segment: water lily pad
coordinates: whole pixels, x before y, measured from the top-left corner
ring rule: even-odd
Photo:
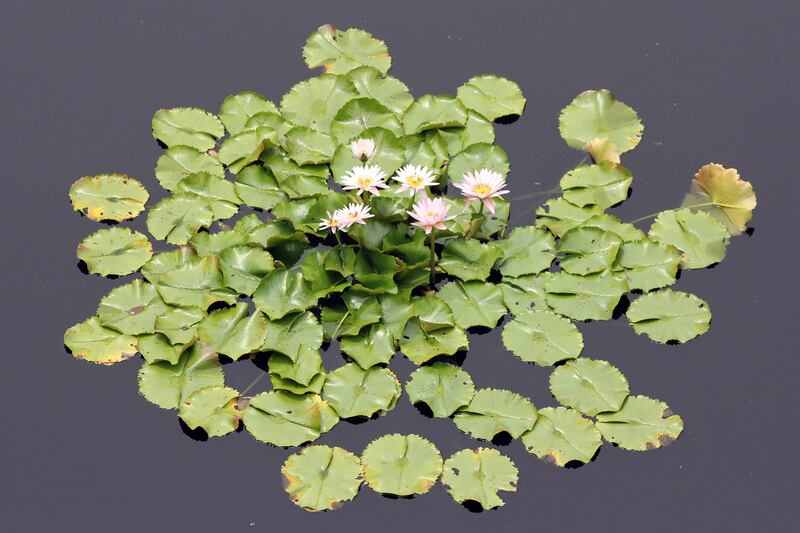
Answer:
[[[275,389],[282,389],[301,394],[308,392],[320,393],[325,376],[320,350],[305,346],[301,346],[296,355],[290,357],[279,353],[273,354],[269,357],[268,370]]]
[[[468,405],[458,410],[455,414],[453,420],[458,428],[476,439],[490,440],[502,432],[506,432],[513,438],[517,438],[534,427],[537,417],[537,409],[529,399],[511,391],[491,388],[484,388],[477,391]]]
[[[303,278],[302,273],[297,270],[274,269],[264,277],[253,294],[253,300],[257,307],[263,311],[272,320],[280,319],[290,313],[306,310],[316,304],[318,297]]]
[[[223,101],[220,108],[219,117],[230,134],[234,135],[245,129],[245,125],[250,118],[259,113],[264,112],[277,112],[277,108],[274,103],[266,99],[261,95],[255,92],[248,91],[228,96]]]
[[[216,310],[210,313],[198,326],[199,339],[207,344],[213,350],[236,360],[258,349],[264,341],[267,331],[267,324],[263,314],[257,311],[249,315],[249,307],[247,303],[239,302],[234,307]]]
[[[289,456],[284,463],[281,470],[285,490],[295,504],[309,511],[321,511],[337,509],[345,502],[353,499],[357,494],[362,482],[362,466],[359,458],[343,448],[316,445],[307,447],[300,452]]]
[[[296,84],[283,98],[281,102],[281,113],[288,120],[297,125],[307,126],[322,132],[328,133],[334,116],[345,103],[354,98],[358,97],[358,93],[352,83],[345,77],[326,74]]]
[[[605,439],[627,450],[643,451],[655,449],[670,444],[679,437],[683,429],[683,422],[681,418],[672,412],[664,402],[644,396],[629,396],[619,411],[612,413],[603,413],[598,415],[596,425]]]
[[[561,177],[560,185],[565,199],[576,206],[596,205],[604,209],[624,201],[627,197],[633,177],[628,169],[621,165],[606,163],[578,166]]]
[[[475,393],[475,387],[469,374],[457,366],[440,362],[427,366],[421,367],[411,373],[410,378],[405,387],[411,404],[423,403],[428,406],[434,417],[448,418],[459,409],[468,405]]]
[[[234,431],[239,427],[241,416],[238,405],[239,401],[239,392],[229,387],[213,386],[200,389],[196,391],[181,402],[179,406],[179,416],[190,429],[202,428],[209,437],[222,436]]]
[[[400,349],[403,355],[419,366],[438,355],[453,355],[460,350],[466,350],[469,346],[469,341],[463,329],[456,327],[447,327],[428,332],[421,326],[419,320],[410,320],[406,326],[403,337],[400,341]]]
[[[197,343],[182,354],[176,364],[171,364],[167,362],[144,362],[139,371],[138,379],[139,383],[139,390],[143,397],[152,403],[164,409],[177,409],[181,401],[186,399],[198,390],[208,387],[224,385],[224,378],[217,354],[202,343]]]
[[[551,234],[543,230],[531,226],[515,228],[506,239],[499,241],[503,257],[498,264],[498,268],[504,277],[508,276],[513,277],[538,273],[549,268],[555,256],[555,240]]]
[[[428,95],[420,96],[405,112],[403,118],[403,125],[406,135],[412,135],[427,130],[446,127],[465,126],[467,118],[467,112],[463,105],[456,98],[446,95]]]
[[[155,175],[162,187],[172,192],[182,180],[190,175],[198,173],[206,173],[218,178],[224,178],[224,167],[218,159],[204,152],[200,152],[191,147],[177,145],[169,148],[160,156],[156,164]]]
[[[547,229],[555,236],[560,237],[569,230],[573,228],[581,225],[594,216],[603,214],[603,209],[596,205],[588,205],[583,207],[579,207],[571,203],[565,199],[559,198],[550,199],[536,210],[536,227],[542,227]]]
[[[648,291],[673,284],[676,280],[677,271],[681,260],[681,254],[678,249],[670,245],[653,242],[648,239],[644,239],[639,241],[625,242],[620,246],[614,265],[614,269],[624,271],[630,290]]]
[[[615,260],[622,241],[616,234],[596,228],[586,227],[576,227],[566,232],[559,241],[558,252],[563,255],[559,262],[560,267],[566,272],[571,274],[586,275],[610,270]]]
[[[152,136],[167,146],[180,145],[192,147],[199,151],[204,152],[213,148],[216,144],[216,140],[224,135],[224,126],[218,117],[199,108],[185,107],[167,109],[161,109],[156,112],[152,120]]]
[[[704,268],[723,260],[729,240],[729,234],[724,225],[709,214],[704,212],[693,212],[688,209],[664,211],[657,216],[649,231],[649,237],[655,241],[674,246],[682,252],[681,268],[689,269]]]
[[[750,183],[741,179],[737,169],[730,169],[718,164],[706,164],[695,174],[690,192],[683,201],[682,206],[706,211],[723,223],[731,235],[739,235],[747,229],[747,223],[752,217],[752,212],[756,206],[756,196]]]
[[[278,146],[280,141],[278,133],[272,128],[268,126],[261,126],[256,128],[246,129],[225,139],[220,147],[218,158],[231,172],[238,173],[247,166],[259,159],[263,152],[269,148]]]
[[[401,393],[401,386],[395,374],[390,369],[374,366],[364,370],[354,363],[348,363],[330,372],[327,376],[322,395],[342,418],[365,417],[369,418],[375,414],[384,414],[394,408]]]
[[[337,142],[341,144],[360,136],[366,130],[379,127],[389,131],[396,136],[403,136],[403,129],[400,121],[394,113],[379,102],[371,98],[356,98],[343,105],[336,114],[331,125],[331,132]]]
[[[155,332],[155,325],[157,318],[169,309],[162,299],[154,286],[137,278],[130,283],[113,289],[101,299],[97,311],[97,317],[102,325],[128,335],[136,335]]]
[[[592,421],[581,416],[579,412],[569,408],[559,406],[540,409],[538,419],[533,429],[522,436],[522,441],[528,451],[541,459],[561,467],[573,462],[588,463],[594,456],[597,450],[602,444],[601,435]]]
[[[457,326],[464,329],[476,326],[481,326],[489,328],[494,328],[507,311],[500,288],[492,283],[475,281],[463,283],[457,280],[444,284],[439,291],[439,296],[453,311],[454,320]]]
[[[156,255],[142,269],[145,278],[155,285],[160,295],[168,304],[205,309],[217,302],[234,303],[238,295],[224,286],[224,278],[219,266],[219,258],[216,254],[203,257],[194,255],[186,249]]]
[[[434,444],[417,435],[392,434],[383,436],[369,443],[361,455],[365,482],[376,492],[400,496],[408,496],[414,494],[425,494],[435,484],[442,471],[443,461],[440,453]]]
[[[695,337],[704,333],[708,330],[711,319],[711,313],[706,302],[692,294],[666,289],[646,294],[639,297],[631,304],[627,312],[627,316],[638,335],[644,333],[653,340],[660,343],[675,341],[682,343],[687,342]]]
[[[214,220],[226,219],[235,215],[238,211],[241,201],[236,194],[234,185],[231,181],[223,179],[204,173],[198,173],[190,176],[181,181],[176,188],[176,195],[185,194],[192,194],[206,199],[213,214]]]
[[[114,228],[102,229],[88,236],[77,246],[77,257],[85,263],[89,272],[103,276],[116,275],[127,275],[141,268],[152,257],[152,245],[145,235],[127,228],[115,227]]]
[[[288,199],[288,195],[280,189],[277,179],[274,176],[268,169],[257,165],[250,165],[245,168],[236,175],[234,186],[237,196],[247,205],[258,209],[269,210]]]
[[[493,75],[481,75],[472,78],[458,88],[457,95],[460,101],[468,108],[476,111],[488,119],[493,120],[504,117],[521,115],[524,109],[526,100],[517,84],[507,79]]]
[[[472,501],[479,503],[483,509],[491,509],[502,506],[505,502],[497,495],[499,491],[516,491],[516,484],[518,480],[518,471],[512,460],[493,448],[478,448],[477,450],[465,449],[455,453],[445,461],[442,476],[442,482],[455,501],[461,503]]]
[[[460,182],[463,178],[465,174],[477,171],[483,169],[488,169],[499,173],[503,176],[507,175],[510,169],[510,166],[507,155],[503,149],[496,145],[487,143],[476,143],[467,147],[453,157],[448,166],[448,174],[453,182]]]
[[[385,76],[377,69],[366,65],[349,71],[346,76],[350,79],[361,97],[367,97],[376,100],[389,109],[396,115],[401,117],[405,110],[413,103],[414,99],[405,83],[391,76]]]
[[[624,276],[610,273],[605,273],[582,276],[560,272],[551,276],[545,285],[546,297],[547,304],[556,312],[576,320],[608,320],[612,318],[613,312],[622,297],[629,289]]]
[[[381,318],[381,309],[377,296],[351,291],[346,291],[342,295],[344,306],[340,305],[322,308],[321,316],[326,338],[333,339],[342,336],[358,335],[365,326],[379,322]]]
[[[326,163],[330,161],[337,146],[331,136],[304,126],[297,126],[287,131],[285,144],[288,155],[299,165],[316,164]]]
[[[338,423],[339,417],[327,402],[315,394],[298,395],[283,391],[271,391],[258,394],[251,398],[243,415],[244,426],[252,436],[260,441],[279,446],[297,446],[317,439],[321,434],[331,430]]]
[[[623,223],[616,217],[606,213],[602,213],[591,217],[582,223],[579,227],[589,227],[598,228],[616,234],[625,242],[641,240],[645,238],[644,232],[629,223]]]
[[[380,73],[385,74],[391,66],[391,58],[385,43],[364,30],[352,28],[342,31],[329,24],[321,25],[314,33],[309,36],[303,50],[303,56],[309,68],[324,67],[325,72],[333,74],[345,74],[358,67],[367,66],[377,69]]]
[[[150,210],[147,217],[147,229],[156,239],[165,240],[169,243],[179,245],[186,244],[189,240],[199,229],[209,227],[214,219],[214,214],[208,201],[204,198],[191,194],[180,194],[163,199]]]
[[[319,350],[323,340],[323,328],[313,313],[306,311],[285,316],[280,319],[267,321],[267,335],[259,351],[275,351],[294,358],[303,346]]]
[[[382,324],[373,324],[364,328],[358,335],[341,337],[340,350],[354,361],[363,369],[379,364],[385,364],[389,362],[396,351],[392,334],[390,330]]]
[[[503,254],[500,248],[496,246],[482,243],[476,239],[453,239],[447,243],[437,264],[443,270],[449,274],[465,281],[476,280],[484,281],[488,278],[495,263]]]
[[[549,309],[546,299],[545,285],[552,275],[550,272],[544,272],[538,275],[530,275],[513,278],[504,278],[503,282],[500,286],[503,294],[503,298],[504,302],[512,314],[517,315],[536,309]]]
[[[644,128],[636,113],[632,108],[617,100],[609,90],[590,90],[580,94],[566,107],[562,111],[559,118],[559,132],[569,146],[579,149],[586,149],[588,143],[597,139],[607,139],[611,141],[619,153],[624,153],[636,147],[640,140]]]
[[[189,308],[172,308],[156,318],[155,327],[156,331],[164,335],[173,344],[183,344],[193,342],[197,336],[196,325],[205,317],[205,313],[201,309],[188,307]]]
[[[606,361],[583,358],[579,358],[558,367],[552,372],[549,380],[551,393],[563,405],[574,408],[587,415],[592,416],[605,412],[614,412],[620,409],[625,399],[629,394],[629,387],[627,379],[618,369]]]
[[[274,269],[274,259],[270,253],[260,248],[251,246],[234,246],[223,250],[220,256],[220,266],[226,285],[241,294],[249,296],[253,293],[264,276]]]
[[[85,176],[74,182],[70,188],[69,197],[74,209],[81,212],[89,219],[95,221],[109,220],[118,221],[134,218],[143,211],[145,204],[149,198],[149,194],[142,184],[136,179],[120,174],[103,174],[95,176]]]
[[[583,336],[575,325],[569,320],[547,310],[533,310],[518,315],[503,328],[502,337],[505,347],[521,359],[528,362],[533,362],[543,366],[549,366],[561,361],[578,357],[583,349]]]
[[[64,342],[74,357],[98,364],[109,365],[121,362],[137,354],[137,341],[136,337],[119,333],[109,328],[103,327],[95,316],[85,321],[75,325],[66,330],[64,337]]]
[[[194,344],[194,339],[187,343],[172,344],[169,339],[163,334],[158,332],[151,334],[142,334],[137,337],[137,348],[146,363],[156,363],[163,362],[169,365],[177,364],[181,356]]]
[[[444,128],[436,130],[430,130],[426,135],[435,133],[446,145],[448,154],[455,155],[474,144],[481,143],[493,144],[495,140],[495,132],[493,124],[486,118],[482,115],[472,110],[468,110],[467,115],[467,120],[464,127],[456,127]]]

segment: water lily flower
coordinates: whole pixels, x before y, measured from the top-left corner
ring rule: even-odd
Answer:
[[[462,181],[453,185],[461,190],[462,195],[466,197],[465,207],[469,206],[473,201],[482,201],[491,213],[495,213],[495,205],[493,199],[508,193],[509,191],[502,188],[506,186],[506,182],[500,173],[484,168],[477,171],[464,174]]]
[[[349,145],[351,152],[354,157],[363,161],[370,158],[374,154],[376,146],[374,140],[367,138],[359,138],[359,139],[352,141]]]
[[[420,192],[424,195],[426,187],[435,185],[437,182],[435,173],[427,167],[422,165],[417,166],[409,164],[398,170],[396,174],[392,179],[401,183],[401,185],[397,192],[401,193],[408,190],[411,195]]]
[[[415,221],[411,225],[425,229],[426,234],[430,234],[434,228],[442,230],[447,229],[443,222],[453,219],[456,215],[448,216],[448,212],[450,207],[442,198],[422,198],[412,206],[412,210],[407,212]]]
[[[366,191],[376,196],[380,194],[379,189],[388,187],[384,181],[387,176],[378,165],[361,165],[353,168],[342,177],[343,187],[346,190],[356,190],[358,195]]]
[[[343,225],[343,221],[340,216],[340,212],[336,211],[332,213],[328,211],[325,218],[322,218],[319,224],[319,229],[322,230],[329,229],[335,234],[338,229],[342,229]]]
[[[334,218],[340,221],[339,229],[346,231],[352,224],[365,224],[367,219],[375,216],[370,212],[370,207],[364,204],[358,203],[350,203],[350,204],[338,210],[334,214]]]

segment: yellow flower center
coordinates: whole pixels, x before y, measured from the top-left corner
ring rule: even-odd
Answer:
[[[407,185],[415,188],[420,186],[423,182],[423,180],[421,176],[414,174],[407,177],[406,180]]]
[[[473,192],[478,195],[485,195],[490,193],[491,192],[491,188],[488,184],[482,183],[478,184],[473,187]]]
[[[364,188],[368,187],[372,184],[373,180],[370,176],[360,176],[357,181],[359,186],[359,187]]]

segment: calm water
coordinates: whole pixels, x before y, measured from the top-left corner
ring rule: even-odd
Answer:
[[[0,529],[10,531],[265,531],[291,527],[294,531],[515,530],[717,531],[788,530],[795,496],[798,405],[796,338],[798,176],[790,157],[797,149],[798,7],[788,2],[728,2],[715,8],[679,2],[649,10],[632,1],[627,8],[563,2],[528,8],[521,2],[461,2],[457,13],[446,3],[349,3],[345,6],[287,4],[192,2],[180,7],[159,1],[107,7],[104,3],[7,1],[0,22],[3,190],[3,335]],[[407,82],[415,94],[450,92],[475,73],[495,72],[517,81],[528,98],[527,113],[515,124],[498,126],[498,141],[512,160],[511,186],[516,196],[551,187],[581,156],[564,145],[557,133],[557,112],[584,88],[609,88],[638,111],[646,126],[643,143],[624,159],[635,175],[633,196],[613,213],[629,219],[679,204],[697,167],[714,160],[737,168],[755,185],[759,201],[752,236],[733,239],[727,259],[714,269],[684,273],[677,286],[707,299],[715,316],[709,333],[683,346],[662,346],[636,336],[625,320],[581,325],[588,356],[609,359],[627,375],[633,392],[661,398],[685,418],[686,430],[678,442],[662,450],[640,454],[604,446],[595,462],[575,470],[556,469],[527,454],[519,441],[500,447],[520,468],[519,489],[501,510],[474,514],[454,503],[439,484],[427,496],[393,501],[364,488],[356,500],[333,513],[308,514],[293,506],[280,488],[279,466],[290,452],[258,443],[245,432],[199,443],[182,433],[174,412],[161,411],[136,395],[137,359],[109,368],[90,366],[64,354],[62,330],[92,314],[100,297],[120,282],[84,275],[76,268],[75,245],[98,226],[71,212],[66,193],[72,181],[85,174],[122,171],[142,180],[156,199],[161,194],[152,172],[160,150],[150,136],[150,118],[156,108],[195,104],[214,111],[226,94],[254,89],[276,100],[296,82],[309,76],[299,51],[307,35],[322,22],[366,28],[387,41],[394,60],[393,74]],[[360,425],[342,423],[320,440],[356,451],[386,432],[415,432],[436,442],[444,455],[479,444],[460,433],[449,420],[423,418],[404,398],[388,416]],[[473,338],[464,366],[479,386],[506,387],[530,396],[539,407],[553,404],[546,387],[549,370],[524,364],[503,349],[497,332]],[[255,365],[242,363],[225,368],[232,386],[244,387],[258,374]],[[516,223],[530,222],[534,203],[515,203]],[[413,365],[397,357],[391,366],[405,380]],[[336,366],[341,358],[331,352],[325,365]]]

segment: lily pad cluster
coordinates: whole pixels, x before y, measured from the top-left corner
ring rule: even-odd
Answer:
[[[635,111],[605,90],[584,91],[562,110],[558,129],[569,146],[585,151],[592,162],[568,170],[560,180],[560,195],[541,204],[530,224],[509,228],[510,195],[515,191],[507,155],[495,142],[495,121],[522,115],[526,100],[517,84],[500,76],[480,75],[466,81],[450,95],[412,95],[404,83],[388,74],[392,61],[385,43],[360,29],[338,30],[326,24],[310,35],[302,53],[309,67],[325,71],[293,86],[277,104],[252,91],[227,96],[216,113],[191,106],[157,110],[152,120],[152,134],[165,149],[155,164],[155,176],[167,195],[149,207],[145,220],[150,237],[118,224],[96,231],[79,244],[77,254],[90,274],[133,277],[101,299],[95,315],[67,330],[63,342],[76,358],[108,366],[141,354],[139,389],[143,397],[161,408],[176,410],[183,423],[214,438],[244,427],[256,440],[285,448],[315,441],[341,421],[379,417],[395,408],[404,386],[388,366],[398,353],[419,366],[405,385],[407,397],[476,439],[490,441],[502,434],[521,440],[530,453],[559,466],[592,460],[604,440],[629,450],[649,450],[670,443],[682,433],[683,421],[660,400],[631,394],[626,377],[608,361],[583,357],[582,321],[616,319],[632,297],[626,316],[634,331],[660,343],[686,342],[707,331],[712,317],[707,303],[697,296],[671,289],[680,271],[707,267],[722,260],[731,237],[745,232],[756,203],[753,188],[733,169],[710,163],[697,172],[682,206],[656,213],[647,233],[607,212],[628,197],[634,176],[620,159],[640,141],[644,127]],[[282,470],[292,501],[309,510],[329,509],[354,497],[363,480],[376,491],[400,495],[426,492],[440,477],[456,501],[475,500],[487,509],[501,504],[496,490],[514,490],[516,466],[493,449],[463,450],[444,462],[435,446],[420,437],[391,435],[377,440],[358,457],[340,448],[312,446],[288,459]],[[470,330],[498,328],[506,348],[525,362],[553,368],[550,389],[560,405],[538,409],[530,399],[513,391],[478,387],[464,370],[446,361],[469,348]],[[142,183],[123,174],[82,177],[69,189],[72,206],[91,220],[119,223],[141,214],[150,198]],[[271,389],[252,396],[226,385],[222,363],[252,359],[269,378]],[[337,343],[346,360],[337,368],[324,368],[322,353]]]

